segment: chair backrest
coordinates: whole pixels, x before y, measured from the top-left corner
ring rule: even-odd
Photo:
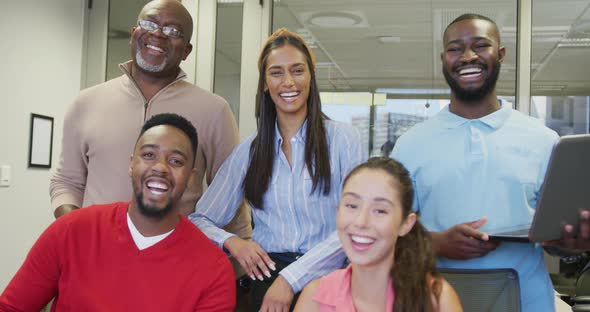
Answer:
[[[587,297],[590,296],[590,262],[588,262],[585,266],[580,272],[576,280],[575,287],[575,295],[576,297],[583,296]]]
[[[572,298],[574,305],[572,308],[572,311],[579,312],[586,311],[590,311],[590,262],[585,265],[585,266],[581,271],[578,276],[576,280],[574,294]]]
[[[518,312],[521,310],[520,299],[520,293],[518,273],[512,269],[438,269],[438,271],[453,287],[459,296],[465,312],[477,311],[480,312]]]

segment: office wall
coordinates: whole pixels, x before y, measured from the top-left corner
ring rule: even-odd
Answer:
[[[12,181],[9,188],[0,187],[0,293],[20,266],[32,244],[53,219],[49,201],[48,189],[49,169],[27,169],[30,119],[30,113],[36,113],[55,117],[54,127],[53,164],[57,164],[61,143],[62,123],[65,110],[79,91],[80,85],[84,25],[83,21],[85,1],[75,0],[20,0],[3,2],[0,8],[4,14],[0,22],[4,40],[0,40],[2,67],[0,74],[0,88],[2,96],[0,100],[0,165],[10,165],[12,169]]]

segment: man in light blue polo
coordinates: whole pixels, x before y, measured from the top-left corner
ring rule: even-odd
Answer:
[[[474,14],[465,14],[454,20],[445,30],[441,58],[444,75],[451,89],[451,100],[449,105],[434,117],[414,127],[397,141],[391,156],[404,164],[412,174],[416,192],[415,210],[421,212],[421,221],[431,232],[438,266],[448,268],[514,268],[519,274],[522,311],[554,311],[553,288],[544,263],[541,247],[532,243],[489,242],[487,231],[531,222],[551,151],[558,135],[535,119],[512,109],[511,104],[496,98],[495,86],[506,51],[501,45],[497,25],[486,17]]]

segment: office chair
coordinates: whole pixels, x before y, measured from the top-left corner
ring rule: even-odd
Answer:
[[[518,275],[516,271],[512,269],[438,269],[438,271],[453,287],[459,296],[463,307],[464,311],[469,312],[475,311],[488,312],[519,312],[521,307],[520,302],[520,292]]]
[[[590,311],[590,263],[587,263],[585,267],[581,271],[578,276],[576,280],[575,289],[575,294],[572,298],[573,306],[572,311],[580,312],[585,311]]]

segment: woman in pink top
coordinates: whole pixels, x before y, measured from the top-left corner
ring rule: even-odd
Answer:
[[[435,271],[435,262],[429,234],[417,220],[416,214],[412,212],[412,204],[414,196],[412,182],[407,170],[398,162],[392,159],[381,157],[372,159],[352,170],[344,182],[337,218],[337,231],[343,247],[351,263],[349,267],[334,272],[309,284],[302,293],[294,311],[335,311],[340,312],[351,311],[463,311],[455,290]]]

